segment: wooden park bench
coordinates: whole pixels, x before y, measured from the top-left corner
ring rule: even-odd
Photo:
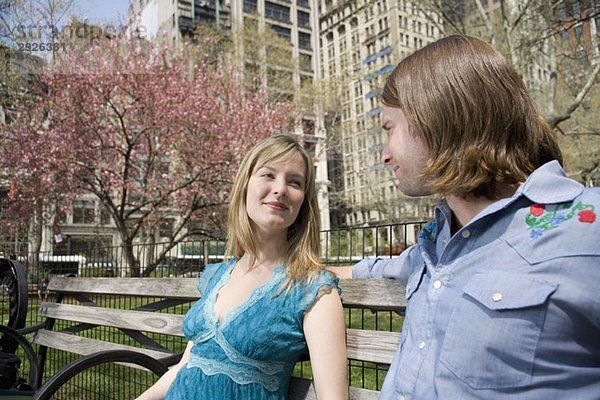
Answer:
[[[162,375],[169,367],[177,362],[185,345],[182,329],[183,314],[187,308],[181,308],[182,304],[190,304],[198,298],[197,278],[99,278],[53,277],[49,283],[49,291],[55,295],[55,301],[41,303],[39,314],[47,318],[44,329],[38,330],[32,338],[33,343],[39,345],[40,381],[45,365],[48,370],[49,350],[54,349],[75,354],[73,361],[51,376],[38,390],[34,399],[50,399],[55,392],[91,366],[103,364],[129,370],[133,368],[149,370],[156,375]],[[403,313],[405,306],[405,288],[395,280],[366,280],[344,280],[340,283],[344,307],[374,310],[391,310]],[[400,341],[400,333],[395,332],[360,329],[347,329],[348,359],[375,364],[384,368],[390,364]],[[304,378],[292,378],[289,391],[291,400],[317,399],[311,381]],[[379,391],[350,387],[350,400],[378,399]],[[167,337],[179,344],[176,350],[165,348],[156,337]],[[133,298],[147,300],[131,302],[134,306],[123,307],[124,300]],[[106,306],[108,298],[117,299],[112,306]],[[116,337],[121,337],[121,343],[110,341]],[[179,306],[179,312],[170,311]],[[114,333],[102,333],[103,329]],[[122,337],[127,339],[127,344],[123,343]]]

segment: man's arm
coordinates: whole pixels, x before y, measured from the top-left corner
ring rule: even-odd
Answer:
[[[352,277],[352,271],[353,267],[351,266],[337,266],[333,267],[329,265],[326,269],[341,279],[351,279]]]
[[[417,253],[407,250],[398,257],[394,258],[368,258],[364,259],[353,266],[329,266],[327,269],[342,279],[349,279],[354,278],[358,279],[373,278],[386,278],[395,279],[406,282],[416,263],[422,263],[422,261],[414,259]]]

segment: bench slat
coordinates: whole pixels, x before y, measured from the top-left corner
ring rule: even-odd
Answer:
[[[38,314],[48,318],[51,318],[112,327],[165,334],[177,336],[184,336],[182,331],[183,315],[150,312],[82,306],[58,303],[42,303]]]
[[[53,277],[49,284],[49,290],[61,293],[78,293],[145,296],[160,297],[174,299],[188,299],[193,300],[199,298],[197,287],[199,278],[81,278]],[[368,308],[382,310],[386,309],[402,311],[406,308],[405,295],[405,287],[400,282],[389,279],[349,279],[339,282],[342,289],[342,299],[345,306]]]
[[[405,286],[396,280],[388,279],[348,279],[339,281],[342,292],[341,296],[344,305],[348,307],[370,308],[375,310],[389,310],[404,311],[406,307],[405,293]]]
[[[288,392],[290,400],[318,400],[315,393],[313,381],[308,379],[293,377],[290,380],[289,388]],[[349,400],[378,400],[380,392],[361,388],[349,387]]]
[[[50,291],[61,293],[75,293],[119,295],[142,296],[161,297],[173,299],[187,299],[194,300],[200,297],[198,290],[198,278],[85,278],[63,277],[53,277],[50,281],[48,287]]]
[[[346,329],[347,350],[348,358],[361,361],[365,361],[380,364],[391,364],[393,358],[400,343],[401,334],[397,332],[393,332],[351,329]]]
[[[173,335],[183,337],[182,328],[183,316],[181,315],[92,307],[55,303],[42,303],[39,314],[45,317],[104,326]],[[369,331],[354,329],[347,329],[348,358],[377,363],[390,364],[400,339],[400,333],[380,331]]]
[[[82,356],[95,353],[100,351],[113,350],[129,350],[148,355],[156,359],[159,359],[173,355],[169,353],[146,349],[119,344],[112,343],[100,340],[88,338],[52,331],[41,329],[34,336],[32,342],[36,344],[67,352],[74,353]],[[145,370],[140,366],[133,364],[125,364],[125,365]]]

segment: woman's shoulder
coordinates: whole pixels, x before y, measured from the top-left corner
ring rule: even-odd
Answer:
[[[198,284],[198,289],[201,294],[205,293],[210,286],[211,282],[213,282],[215,276],[220,276],[230,265],[231,261],[221,261],[223,262],[207,264],[204,268],[200,276]]]
[[[310,274],[297,285],[297,290],[300,309],[303,312],[313,304],[317,300],[325,294],[335,291],[339,294],[341,294],[341,289],[339,286],[339,278],[332,273],[325,269],[320,269],[310,273]]]

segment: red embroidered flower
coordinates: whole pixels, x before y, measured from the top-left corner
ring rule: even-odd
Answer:
[[[545,206],[541,204],[533,204],[530,208],[530,212],[533,216],[537,217],[543,214],[544,210],[545,210]]]
[[[596,215],[594,211],[590,210],[583,210],[578,213],[579,221],[581,222],[588,223],[592,223],[596,220]]]

